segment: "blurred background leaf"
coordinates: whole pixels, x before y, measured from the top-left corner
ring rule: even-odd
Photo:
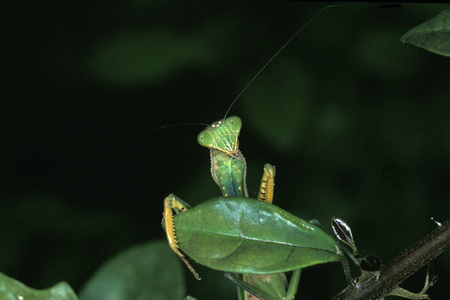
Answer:
[[[181,72],[187,68],[201,64],[206,64],[205,53],[211,55],[212,50],[208,40],[190,36],[182,35],[176,32],[164,31],[156,31],[152,29],[144,30],[140,28],[134,28],[119,32],[99,42],[88,58],[88,71],[94,80],[101,84],[107,84],[111,86],[134,88],[150,83],[156,84],[170,76]]]
[[[20,282],[0,273],[0,298],[5,299],[19,299],[42,300],[77,300],[77,297],[71,288],[67,283],[63,282],[59,283],[52,287],[45,290],[38,290],[32,289],[26,286]]]
[[[92,276],[80,292],[79,296],[81,300],[102,299],[114,300],[129,299],[146,299],[159,300],[180,299],[184,297],[186,292],[184,279],[183,266],[179,258],[171,253],[165,240],[158,240],[146,244],[135,246],[130,249],[126,250],[104,263]]]

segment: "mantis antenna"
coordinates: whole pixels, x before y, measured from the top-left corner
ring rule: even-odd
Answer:
[[[225,114],[223,119],[225,119],[231,109],[237,101],[247,89],[266,68],[292,41],[296,36],[306,28],[309,24],[313,22],[315,18],[319,16],[321,13],[327,9],[335,7],[342,7],[342,5],[329,5],[324,7],[318,12],[307,22],[288,39],[281,47],[263,66],[252,78],[237,96],[230,105]],[[163,129],[170,127],[181,126],[190,126],[194,125],[209,126],[209,124],[201,123],[183,123],[179,124],[175,124],[159,126],[154,128],[142,130],[140,132],[128,135],[113,142],[111,149],[111,157],[115,157],[115,152],[117,145],[126,140],[143,134],[152,131]]]
[[[329,8],[338,7],[343,7],[340,5],[330,5],[323,8],[317,13],[307,22],[289,38],[287,42],[285,42],[279,50],[266,62],[263,66],[252,78],[248,83],[237,96],[233,101],[227,110],[224,116],[224,120],[225,119],[229,112],[236,102],[246,90],[254,81],[265,69],[285,48],[285,47],[289,45],[294,38],[301,32],[317,17],[325,10]]]

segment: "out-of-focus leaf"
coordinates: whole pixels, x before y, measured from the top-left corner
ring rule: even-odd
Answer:
[[[288,60],[280,57],[275,64],[271,66],[271,71],[258,77],[252,84],[252,88],[247,90],[243,97],[243,104],[247,112],[249,119],[245,122],[250,125],[254,124],[254,129],[272,145],[276,149],[289,152],[295,150],[297,143],[301,143],[302,139],[307,130],[305,125],[309,120],[308,110],[311,100],[310,90],[308,87],[309,81],[301,67],[294,64]],[[271,116],[269,118],[261,116]]]
[[[111,259],[101,266],[89,280],[80,292],[80,299],[85,300],[103,299],[112,300],[120,300],[124,299],[131,300],[135,299],[144,300],[166,300],[181,299],[185,295],[184,276],[184,271],[181,265],[181,261],[169,248],[166,241],[161,240],[133,247],[119,254]]]
[[[36,300],[76,300],[78,299],[76,295],[69,285],[65,282],[61,282],[50,288],[45,290],[36,290],[28,287],[22,283],[1,273],[0,274],[0,299],[9,299],[13,300],[17,299]]]
[[[445,56],[450,56],[450,9],[442,11],[442,12],[434,18],[423,23],[410,30],[402,36],[400,40],[425,49],[431,52]]]
[[[88,56],[87,67],[89,75],[97,82],[117,87],[132,88],[149,83],[154,83],[165,79],[169,76],[182,71],[187,67],[197,65],[209,60],[211,52],[211,44],[200,36],[194,35],[179,35],[173,32],[163,30],[157,31],[136,29],[119,32],[101,41],[92,47],[91,52]]]

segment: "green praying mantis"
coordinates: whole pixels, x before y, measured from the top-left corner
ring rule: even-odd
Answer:
[[[164,203],[163,224],[170,247],[185,263],[197,279],[201,278],[186,259],[186,255],[201,264],[217,270],[242,274],[239,278],[228,273],[227,277],[251,294],[246,294],[238,289],[239,300],[252,299],[252,295],[262,299],[293,299],[297,289],[301,269],[316,264],[343,260],[343,255],[336,241],[319,227],[294,216],[272,204],[275,170],[273,166],[265,164],[258,200],[248,198],[246,183],[246,162],[239,148],[238,138],[242,123],[237,116],[224,119],[214,123],[198,135],[198,143],[210,149],[212,177],[221,190],[223,197],[212,199],[193,208],[172,194],[165,198]],[[276,56],[317,16],[324,10],[332,6],[327,6],[321,10],[291,37],[271,58],[250,81],[232,103],[226,114],[246,89]],[[285,271],[294,271],[287,292],[285,288]]]
[[[317,226],[296,217],[272,204],[275,168],[269,164],[265,164],[258,200],[245,197],[247,193],[245,181],[246,165],[245,160],[238,146],[238,138],[242,123],[238,117],[231,117],[213,124],[199,134],[198,140],[201,145],[210,149],[212,177],[221,189],[223,196],[202,203],[193,208],[174,195],[169,195],[164,201],[164,224],[168,241],[171,248],[185,263],[198,280],[198,275],[187,260],[185,255],[206,266],[217,270],[243,274],[243,280],[229,273],[228,277],[251,294],[262,299],[293,299],[297,289],[301,269],[316,264],[343,260],[339,246],[333,238]],[[282,272],[294,271],[287,292],[285,288],[285,278]],[[239,295],[249,300],[250,295]]]

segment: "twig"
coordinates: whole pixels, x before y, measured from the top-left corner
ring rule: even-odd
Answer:
[[[387,295],[402,282],[410,276],[435,258],[448,248],[450,247],[450,220],[448,220],[438,227],[411,247],[392,260],[385,266],[381,269],[379,278],[372,277],[362,282],[358,282],[353,285],[350,285],[331,300],[361,300],[366,299],[368,300],[381,298]]]

